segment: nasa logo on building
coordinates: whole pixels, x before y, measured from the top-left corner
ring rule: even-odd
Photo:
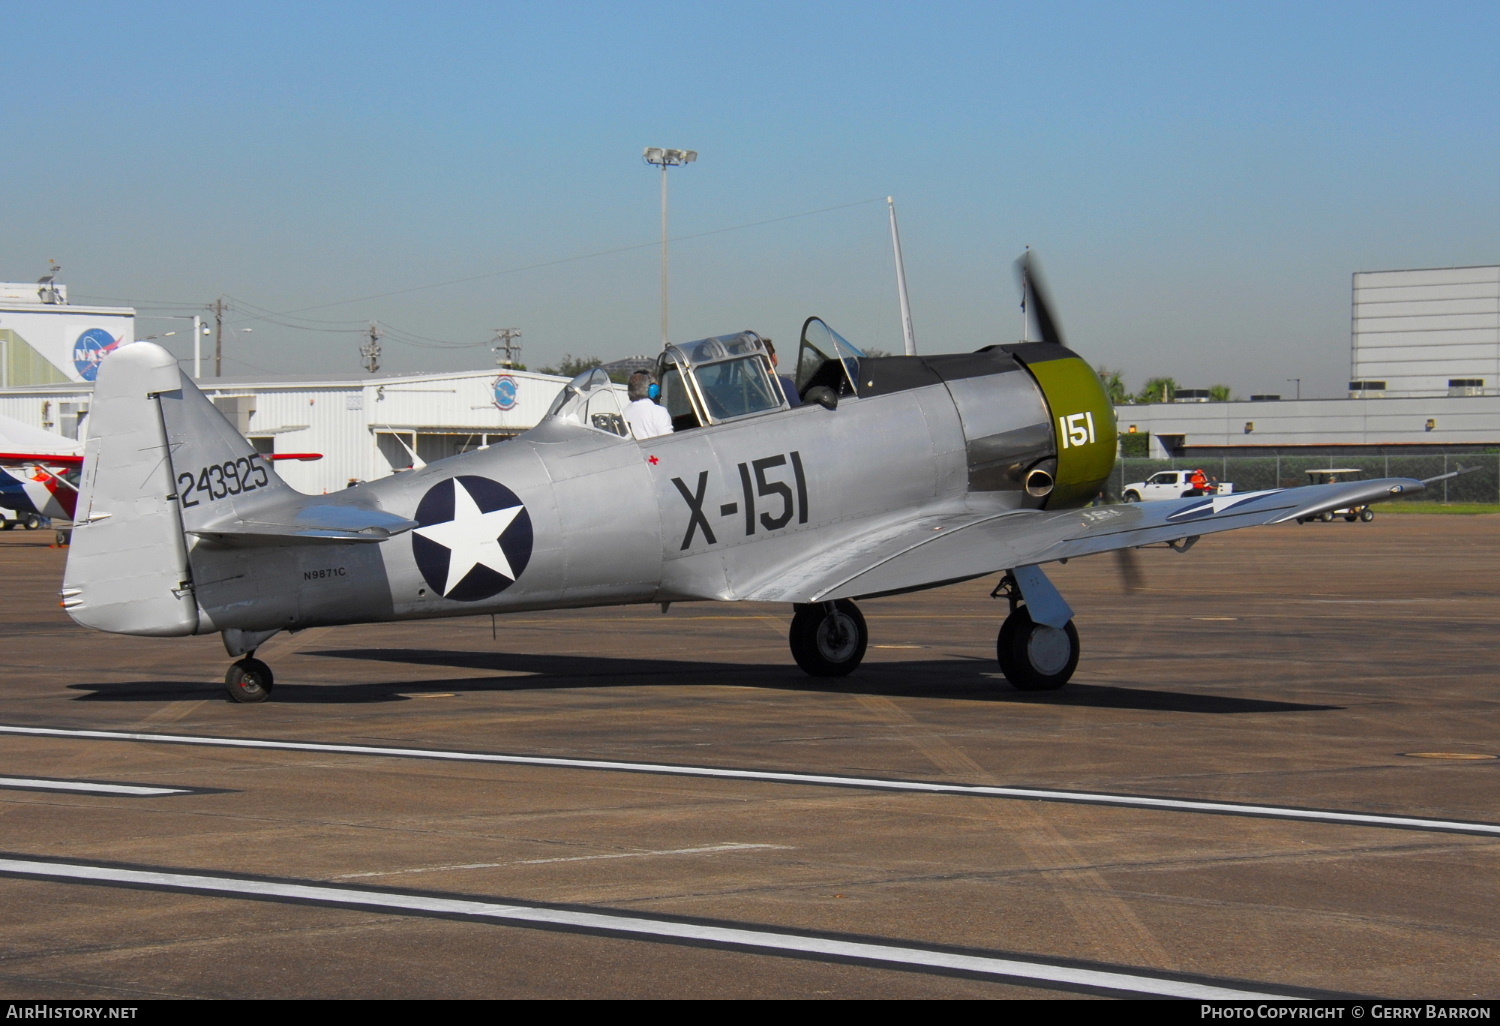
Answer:
[[[119,346],[123,338],[118,339],[102,328],[90,328],[79,335],[73,346],[73,360],[75,368],[84,380],[95,381],[99,366],[103,358]]]
[[[493,400],[498,409],[505,411],[513,409],[518,403],[519,384],[515,378],[509,375],[500,375],[492,383]]]

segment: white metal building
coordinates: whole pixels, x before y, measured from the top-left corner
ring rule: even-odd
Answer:
[[[1433,269],[1362,272],[1354,273],[1350,394],[1399,396],[1500,395],[1500,265]]]
[[[0,387],[24,385],[92,381],[100,360],[116,347],[134,341],[134,308],[77,306],[67,303],[67,286],[50,281],[50,276],[37,283],[0,283]]]
[[[233,423],[264,453],[322,453],[319,462],[281,461],[277,471],[292,486],[311,494],[345,488],[351,479],[367,480],[382,477],[413,465],[412,451],[425,463],[508,439],[540,422],[567,379],[523,371],[489,369],[480,371],[310,379],[209,379],[198,383]],[[86,437],[91,382],[13,387],[0,390],[0,414],[74,438]]]
[[[1282,400],[1270,401],[1198,402],[1118,406],[1116,412],[1120,433],[1150,433],[1150,455],[1157,458],[1196,454],[1233,455],[1316,448],[1323,450],[1407,452],[1438,451],[1463,452],[1500,446],[1500,392],[1486,395]]]

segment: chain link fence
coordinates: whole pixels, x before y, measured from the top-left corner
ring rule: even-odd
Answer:
[[[1359,469],[1365,479],[1388,477],[1429,478],[1465,468],[1478,467],[1476,472],[1437,483],[1403,501],[1500,504],[1500,453],[1394,456],[1318,456],[1216,457],[1185,459],[1122,458],[1118,460],[1109,487],[1113,498],[1122,497],[1126,483],[1141,482],[1156,472],[1171,469],[1201,469],[1221,482],[1232,482],[1236,493],[1309,484],[1308,470],[1342,468]]]

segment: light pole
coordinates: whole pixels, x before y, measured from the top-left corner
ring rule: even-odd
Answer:
[[[697,151],[648,147],[642,154],[646,163],[661,167],[661,218],[662,232],[661,255],[661,272],[662,342],[664,349],[668,341],[668,307],[669,285],[668,258],[668,200],[667,169],[674,166],[679,166],[694,162],[698,157]]]
[[[183,315],[148,315],[139,319],[158,319],[189,320],[193,321],[193,349],[194,363],[193,378],[197,381],[201,376],[201,341],[203,337],[211,333],[211,329],[204,325],[202,315],[196,314],[191,316]],[[148,338],[167,337],[164,335],[156,335]],[[171,335],[176,333],[170,332],[165,335]],[[142,342],[148,339],[137,339]]]
[[[1289,378],[1285,380],[1289,383],[1295,383],[1296,387],[1296,399],[1300,400],[1300,392],[1301,378]]]

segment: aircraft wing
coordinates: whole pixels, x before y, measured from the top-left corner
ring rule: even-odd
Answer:
[[[30,453],[0,452],[0,462],[9,462],[32,463],[74,466],[81,466],[83,459],[82,455],[47,453]]]
[[[957,512],[922,516],[859,535],[760,581],[735,598],[801,603],[876,596],[939,586],[1020,567],[1149,544],[1170,542],[1245,527],[1278,523],[1421,491],[1426,483],[1412,478],[1384,479],[1057,511]]]

